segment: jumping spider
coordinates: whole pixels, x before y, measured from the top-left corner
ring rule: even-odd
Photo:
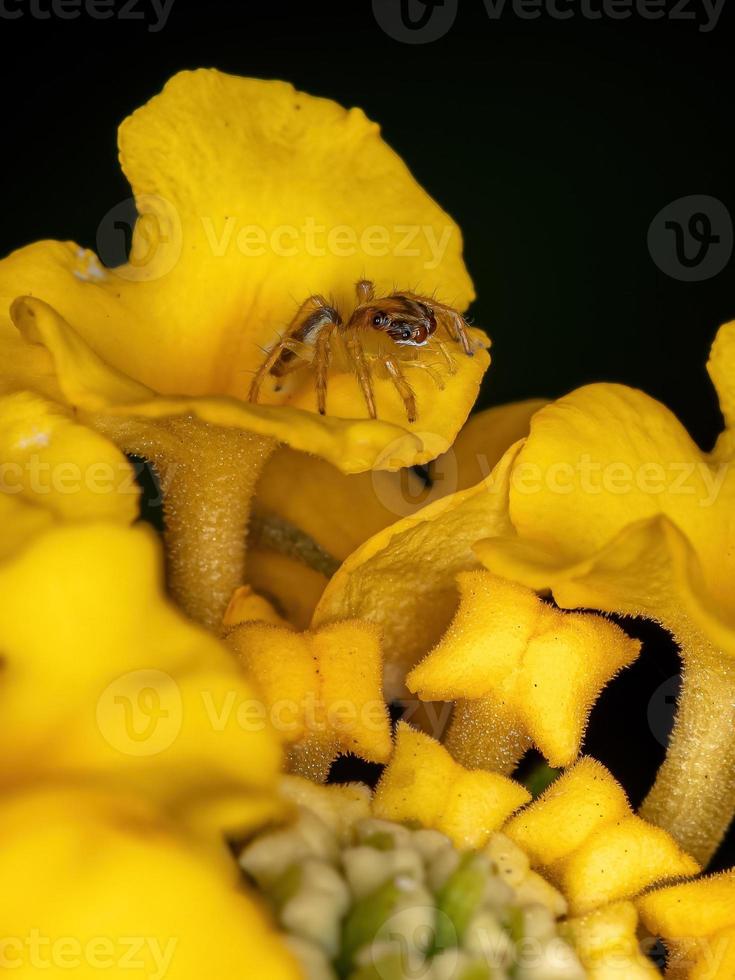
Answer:
[[[281,378],[300,367],[304,361],[313,365],[319,414],[326,413],[327,378],[335,334],[343,341],[347,357],[356,374],[370,417],[377,417],[369,360],[376,358],[384,367],[403,401],[409,422],[416,422],[417,411],[414,393],[403,372],[396,352],[381,351],[376,355],[366,355],[361,334],[370,329],[381,332],[397,347],[421,348],[427,346],[439,327],[443,327],[450,340],[458,344],[466,356],[473,356],[473,346],[466,321],[459,312],[430,298],[409,292],[398,292],[383,298],[376,298],[372,281],[362,280],[356,284],[357,305],[345,323],[339,312],[320,295],[312,295],[302,303],[282,338],[273,348],[253,378],[248,399],[256,403],[265,377]],[[434,342],[453,372],[453,359],[441,341],[436,337]],[[406,363],[424,366],[420,361]]]

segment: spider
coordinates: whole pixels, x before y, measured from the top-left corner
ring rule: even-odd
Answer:
[[[361,279],[356,285],[356,306],[345,323],[340,313],[319,294],[312,295],[302,303],[282,338],[272,349],[255,375],[250,387],[249,400],[256,403],[265,377],[281,378],[302,366],[299,359],[313,364],[319,414],[326,413],[327,376],[332,356],[332,345],[335,333],[343,342],[347,357],[356,374],[370,418],[377,417],[369,360],[375,358],[381,362],[403,401],[409,422],[416,422],[417,411],[415,395],[401,368],[397,351],[381,351],[376,355],[366,355],[361,334],[370,329],[381,332],[398,348],[425,348],[441,325],[450,339],[459,345],[467,356],[473,356],[473,347],[466,321],[459,312],[430,298],[409,292],[397,292],[383,298],[376,298],[373,282]],[[436,340],[438,346],[453,371],[453,361],[441,342]]]

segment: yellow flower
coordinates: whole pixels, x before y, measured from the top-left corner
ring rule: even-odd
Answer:
[[[302,630],[307,627],[326,585],[341,563],[371,537],[443,497],[471,487],[486,478],[510,444],[527,433],[530,418],[545,402],[534,400],[488,409],[471,415],[452,445],[428,466],[426,478],[409,468],[393,473],[375,469],[361,474],[345,474],[327,461],[287,448],[276,451],[266,464],[256,490],[247,574],[249,582],[260,592],[273,597],[292,623]]]
[[[569,766],[578,755],[590,710],[604,685],[622,668],[636,660],[640,646],[617,626],[599,616],[563,613],[542,602],[533,591],[480,570],[460,573],[457,578],[460,600],[458,612],[438,646],[407,676],[407,687],[423,700],[457,700],[446,744],[458,760],[510,774],[532,743],[538,747],[553,767]]]
[[[474,296],[461,256],[461,236],[456,226],[425,193],[361,111],[296,92],[290,85],[200,71],[177,74],[159,95],[125,121],[120,130],[120,158],[139,210],[129,262],[111,270],[72,243],[42,242],[16,252],[0,264],[0,347],[5,355],[1,389],[52,390],[122,448],[152,460],[161,472],[168,509],[170,579],[174,593],[192,616],[212,627],[218,626],[233,590],[243,582],[245,531],[256,477],[278,441],[325,458],[346,472],[396,468],[430,460],[450,444],[474,402],[482,375],[489,363],[484,334],[470,331],[477,349],[471,358],[451,339],[418,352],[409,379],[418,407],[418,422],[407,422],[405,405],[377,350],[373,384],[378,418],[369,419],[356,377],[335,357],[330,368],[326,417],[318,416],[311,368],[291,374],[279,390],[263,391],[262,405],[245,401],[254,376],[304,300],[317,289],[348,314],[355,304],[354,283],[365,276],[375,282],[378,297],[398,289],[420,289],[463,311]]]
[[[256,726],[242,718],[258,699],[229,652],[201,628],[194,626],[164,597],[159,547],[151,530],[98,522],[58,526],[23,522],[28,504],[0,494],[0,513],[12,526],[24,526],[26,535],[0,563],[0,646],[4,658],[0,684],[1,795],[22,786],[46,783],[75,785],[139,795],[191,830],[210,850],[222,849],[224,832],[238,832],[270,818],[279,806],[275,793],[281,758],[278,744],[262,722]]]
[[[393,756],[372,799],[361,785],[318,787],[294,776],[283,785],[284,794],[298,807],[290,824],[261,834],[244,848],[239,860],[275,908],[279,924],[303,962],[315,968],[331,958],[350,977],[403,977],[432,964],[439,975],[451,978],[499,973],[534,978],[558,977],[567,980],[651,980],[660,974],[642,952],[637,937],[636,895],[660,881],[698,873],[698,866],[666,833],[633,814],[623,790],[600,763],[583,757],[532,804],[525,789],[502,775],[464,769],[436,741],[401,724]]]
[[[719,394],[727,426],[712,454],[702,452],[667,408],[638,391],[614,385],[594,385],[580,389],[535,414],[527,442],[511,463],[510,527],[477,546],[476,552],[491,571],[537,589],[550,588],[558,604],[566,608],[583,607],[647,617],[663,624],[675,637],[683,657],[683,685],[678,714],[667,757],[642,811],[650,820],[668,829],[697,859],[706,862],[735,814],[735,743],[732,738],[735,697],[735,524],[732,519],[735,479],[732,464],[732,376],[735,369],[735,323],[722,326],[713,348],[708,368]]]
[[[229,631],[227,640],[264,698],[264,713],[273,729],[290,747],[289,768],[319,781],[326,781],[332,761],[342,752],[355,754],[367,760],[379,763],[387,761],[391,751],[390,725],[387,709],[382,696],[382,660],[378,630],[368,624],[348,620],[314,632],[297,633],[286,627],[263,621],[247,621]]]
[[[458,572],[479,566],[472,547],[481,538],[510,532],[507,503],[510,466],[515,449],[511,448],[502,462],[480,483],[437,500],[416,513],[396,522],[370,538],[348,557],[330,581],[313,614],[312,629],[351,617],[375,623],[382,631],[385,655],[385,691],[388,701],[406,695],[405,675],[435,644],[450,624],[457,605],[456,576]],[[528,417],[518,423],[518,438],[525,433]]]
[[[530,799],[530,795],[522,786],[503,776],[481,770],[469,771],[453,759],[446,749],[428,735],[414,730],[405,723],[399,723],[395,750],[377,788],[373,806],[376,816],[399,822],[418,820],[423,826],[443,832],[460,847],[478,847],[485,843],[493,831],[499,829],[511,812]]]
[[[656,890],[640,897],[637,902],[642,922],[654,934],[662,937],[669,952],[669,969],[667,976],[677,977],[682,976],[695,980],[729,980],[735,973],[735,868],[725,872]]]
[[[186,834],[143,800],[98,790],[54,787],[31,788],[0,793],[0,832],[3,842],[3,888],[0,895],[0,915],[3,923],[0,962],[17,977],[91,978],[102,974],[174,980],[202,978],[260,977],[269,980],[298,980],[303,975],[258,906],[238,884],[232,859],[199,854]]]

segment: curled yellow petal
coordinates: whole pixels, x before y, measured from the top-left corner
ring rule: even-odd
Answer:
[[[59,520],[113,520],[128,524],[137,518],[139,493],[132,467],[117,448],[101,436],[75,421],[68,409],[27,392],[19,392],[0,397],[0,493],[22,498],[36,506],[47,509]]]
[[[511,771],[527,747],[525,735],[538,746],[553,767],[570,765],[578,754],[590,710],[604,685],[622,668],[636,659],[640,644],[628,638],[620,628],[599,616],[565,613],[543,604],[533,591],[481,570],[461,573],[456,577],[461,598],[457,613],[444,638],[408,676],[406,685],[424,700],[466,700],[452,726],[448,744],[461,760]],[[518,732],[516,752],[502,742],[502,727]],[[480,707],[488,726],[483,726],[473,708],[476,701],[484,702]],[[499,716],[503,724],[493,724],[493,713]]]
[[[494,773],[468,770],[452,759],[447,750],[428,735],[415,730],[405,723],[399,723],[394,754],[376,789],[373,805],[376,816],[399,822],[416,821],[426,827],[438,830],[450,837],[458,847],[477,848],[486,842],[492,832],[498,829],[512,812],[530,799],[530,795],[521,785]]]
[[[353,753],[373,762],[386,762],[391,750],[389,718],[381,693],[382,656],[378,631],[369,625],[358,622],[344,622],[313,632],[299,633],[260,622],[246,622],[231,631],[226,638],[265,699],[264,712],[273,728],[291,747],[291,767],[321,780],[326,779],[330,765],[340,752]]]

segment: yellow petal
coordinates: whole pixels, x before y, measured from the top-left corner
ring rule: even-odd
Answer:
[[[452,445],[446,452],[430,465],[430,475],[434,484],[444,495],[471,487],[488,478],[497,463],[509,447],[527,435],[532,418],[548,402],[541,399],[531,399],[490,408],[471,414]]]
[[[694,939],[709,936],[726,928],[735,927],[735,870],[725,872],[700,878],[694,881],[658,889],[638,898],[637,905],[642,921],[651,932],[666,939]]]
[[[158,543],[149,529],[92,524],[58,527],[38,536],[0,569],[0,625],[4,662],[0,686],[0,739],[3,745],[0,785],[41,777],[135,790],[187,823],[195,824],[218,846],[224,826],[218,822],[226,813],[229,829],[240,829],[274,808],[280,752],[261,720],[253,725],[245,714],[255,696],[226,649],[207,633],[192,625],[164,598]]]
[[[120,128],[120,155],[124,171],[137,195],[156,195],[172,205],[181,224],[180,257],[162,278],[145,284],[137,309],[155,324],[158,348],[151,350],[151,336],[142,323],[133,338],[109,337],[102,355],[137,376],[162,391],[195,393],[242,391],[243,373],[259,365],[258,344],[270,345],[294,313],[294,304],[316,290],[342,304],[352,299],[353,284],[360,278],[371,278],[383,293],[397,283],[407,288],[435,289],[463,310],[474,296],[461,256],[462,241],[458,228],[415,182],[403,162],[381,139],[378,126],[357,109],[347,111],[333,102],[298,92],[288,83],[235,77],[208,69],[174,75],[161,93],[127,119]],[[376,247],[363,232],[380,224],[390,235],[390,245]],[[410,245],[399,250],[396,238],[416,230]],[[253,229],[261,233],[268,244],[252,247]],[[303,226],[324,227],[310,238]],[[440,255],[430,247],[436,237],[443,245]],[[176,322],[172,321],[170,301],[176,298]],[[138,286],[123,284],[125,299]],[[407,225],[402,235],[392,229]]]
[[[680,849],[669,834],[636,816],[629,816],[594,831],[581,846],[554,868],[554,876],[568,899],[573,914],[583,914],[604,904],[633,897],[649,886],[661,880],[694,875],[700,870],[699,865]]]
[[[530,799],[530,794],[520,785],[502,776],[482,771],[469,771],[454,761],[445,748],[429,736],[414,730],[405,723],[399,723],[394,754],[376,789],[373,806],[376,816],[399,822],[417,821],[426,827],[438,830],[450,837],[458,847],[475,848],[482,846],[514,810]]]
[[[312,739],[323,743],[323,751],[328,757],[323,763],[324,774],[340,749],[375,762],[386,762],[391,750],[390,730],[387,709],[381,697],[381,653],[378,631],[367,623],[343,622],[312,633],[299,634],[261,622],[247,622],[229,632],[227,640],[262,693],[270,723],[285,741],[293,745]]]
[[[711,349],[707,367],[708,372],[717,391],[720,406],[728,430],[735,428],[735,381],[733,377],[733,370],[735,366],[735,320],[720,327]]]
[[[300,630],[308,629],[314,610],[328,582],[327,576],[309,567],[299,560],[286,555],[256,547],[248,552],[246,574],[248,581],[255,590],[267,598],[292,626]]]
[[[260,976],[273,980],[298,980],[300,972],[258,906],[238,885],[233,864],[219,863],[193,849],[189,840],[138,800],[81,791],[45,789],[4,796],[0,804],[0,834],[3,840],[4,864],[0,911],[4,932],[3,963],[21,978],[74,976],[91,980],[102,972],[184,980],[202,977]]]
[[[130,523],[137,518],[139,493],[132,468],[122,453],[103,437],[74,421],[68,409],[26,392],[0,396],[0,457],[3,461],[0,473],[0,492],[18,497],[47,510],[59,520],[111,520]]]
[[[620,820],[631,812],[624,790],[602,764],[589,757],[585,757],[555,780],[539,798],[509,821],[502,831],[529,855],[534,866],[541,867],[555,864],[575,851],[600,827]]]
[[[643,955],[638,944],[637,931],[638,920],[634,904],[627,902],[618,902],[601,908],[580,917],[569,919],[560,926],[561,934],[571,942],[584,967],[590,980],[611,980],[624,976],[626,980],[655,980],[661,975],[652,962]]]
[[[124,122],[120,130],[120,157],[141,214],[134,231],[130,261],[115,269],[105,269],[94,255],[70,243],[43,242],[15,253],[0,266],[0,303],[5,309],[22,294],[46,300],[111,369],[163,395],[244,397],[268,350],[278,342],[303,301],[315,291],[329,297],[347,319],[355,304],[354,283],[365,276],[375,282],[378,297],[397,289],[419,290],[463,311],[475,294],[462,260],[459,228],[425,193],[361,111],[299,93],[286,83],[233,77],[210,69],[176,74],[161,93]],[[382,362],[374,331],[364,332],[381,424],[354,439],[376,443],[375,456],[397,441],[416,448],[404,465],[427,461],[447,449],[468,414],[489,361],[486,336],[474,329],[475,357],[468,357],[447,333],[444,356],[436,338],[410,358],[395,348],[417,399],[420,426],[408,426],[404,404]],[[336,355],[330,368],[328,410],[333,419],[367,419],[364,402],[352,370]],[[295,425],[298,414],[289,416],[294,440],[284,422],[279,438],[290,445],[325,456],[350,473],[373,467],[355,445],[344,461],[337,446],[325,454],[319,444],[338,434],[313,419],[311,441]],[[264,392],[265,399],[316,412],[313,370],[307,368],[292,375],[279,392]],[[243,410],[241,425],[249,422],[263,434],[264,417]],[[79,350],[90,380],[104,381]],[[54,353],[57,371],[70,368]],[[70,380],[60,378],[61,389],[69,390]]]
[[[561,567],[578,577],[589,569],[581,564],[607,555],[604,549],[636,529],[651,536],[646,569],[647,590],[628,594],[635,569],[629,569],[628,578],[618,587],[614,581],[599,583],[615,591],[618,607],[624,595],[626,607],[661,617],[676,610],[679,600],[672,594],[671,575],[683,574],[669,568],[674,556],[666,554],[663,568],[655,549],[673,547],[665,537],[674,527],[695,553],[698,565],[690,574],[718,611],[734,607],[735,549],[728,545],[732,537],[730,515],[735,497],[735,476],[726,464],[700,451],[671,412],[641,392],[613,385],[593,385],[574,392],[537,413],[532,420],[530,437],[516,460],[510,497],[512,522],[524,548],[534,548],[534,563],[546,566],[547,577]],[[513,542],[483,545],[483,559],[500,573],[507,553],[509,571],[513,558]],[[619,556],[611,549],[609,559],[616,562],[615,574],[622,573],[631,555]],[[638,568],[637,583],[645,570]],[[678,563],[686,572],[687,560]]]
[[[191,414],[208,423],[226,427],[240,428],[275,439],[300,450],[323,457],[348,474],[373,469],[392,470],[427,462],[443,451],[459,429],[474,402],[488,357],[481,352],[458,363],[456,384],[462,391],[445,392],[447,405],[437,398],[432,378],[419,373],[413,384],[419,399],[425,393],[429,409],[417,426],[408,426],[403,416],[368,419],[355,406],[353,377],[336,388],[334,403],[325,417],[292,405],[255,405],[232,396],[182,397],[160,395],[102,360],[51,306],[29,297],[16,300],[11,310],[15,324],[30,343],[42,343],[52,354],[61,390],[67,402],[89,413],[157,419]]]
[[[223,619],[223,627],[227,629],[245,622],[264,622],[274,626],[285,627],[289,625],[276,611],[273,606],[267,599],[253,591],[250,586],[241,586],[236,590],[231,599]]]
[[[424,482],[418,474],[409,468],[393,473],[377,471],[348,475],[324,460],[285,447],[275,453],[266,465],[257,487],[254,511],[256,517],[266,518],[274,516],[307,535],[338,564],[368,538],[407,514],[423,506],[427,495]]]
[[[376,623],[380,626],[384,638],[386,696],[390,699],[403,694],[405,674],[426,650],[431,648],[448,627],[457,606],[456,576],[459,571],[477,566],[472,545],[484,536],[508,533],[510,529],[507,513],[508,472],[514,451],[509,450],[506,460],[487,482],[437,501],[417,514],[397,522],[371,538],[346,560],[331,580],[314,613],[313,626],[352,617]]]
[[[300,556],[275,555],[264,549],[276,546],[269,539],[260,547],[253,541],[248,557],[248,577],[258,590],[274,596],[291,621],[300,628],[306,628],[328,580],[339,565],[371,536],[439,499],[457,491],[471,487],[487,477],[508,446],[527,434],[530,417],[545,403],[537,400],[494,407],[471,416],[460,432],[454,444],[431,464],[428,483],[411,468],[392,473],[376,469],[362,474],[346,474],[324,460],[284,447],[270,458],[258,484],[254,506],[255,523],[275,519],[307,535],[325,554],[312,559],[310,569]],[[327,567],[333,558],[334,568]]]
[[[424,700],[489,699],[502,710],[504,722],[527,732],[553,766],[567,766],[577,757],[591,707],[605,684],[623,667],[635,660],[641,644],[628,638],[619,627],[598,616],[564,613],[544,605],[531,590],[481,571],[460,573],[457,580],[461,598],[458,612],[442,642],[408,675],[407,686]],[[473,749],[481,753],[484,736],[476,716],[464,716],[452,726],[452,739],[466,742],[461,759],[472,759]]]
[[[0,538],[0,562],[12,556],[37,534],[49,528],[55,523],[55,519],[51,511],[37,507],[15,497],[0,493],[0,524],[4,530]]]

